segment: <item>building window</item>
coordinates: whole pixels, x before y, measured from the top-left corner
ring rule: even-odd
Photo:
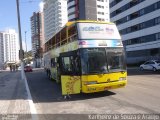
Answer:
[[[98,21],[104,21],[106,20],[102,18],[98,18]]]
[[[157,34],[153,34],[149,35],[136,38],[131,39],[129,40],[125,40],[125,44],[128,45],[132,45],[137,44],[150,42],[155,41],[159,39],[160,39],[160,33],[155,33]]]
[[[160,38],[160,33],[157,33],[156,36],[156,40],[159,40]]]
[[[98,12],[98,14],[103,15],[104,15],[104,12]]]
[[[139,15],[139,13],[137,12],[133,13],[130,15],[130,18],[131,20],[137,18]]]
[[[98,5],[96,6],[99,8],[103,8],[104,10],[104,6]]]
[[[155,19],[155,24],[160,24],[160,17],[156,18]]]

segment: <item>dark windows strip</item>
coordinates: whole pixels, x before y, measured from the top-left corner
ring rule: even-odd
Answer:
[[[68,10],[74,7],[76,7],[75,3],[74,5],[73,5],[69,7],[68,6]]]
[[[70,3],[71,2],[76,0],[68,0],[67,3]]]
[[[110,6],[111,8],[123,0],[114,0],[114,1],[110,3]]]
[[[152,34],[145,36],[140,37],[127,40],[123,41],[124,46],[129,45],[139,44],[144,43],[151,42],[155,41],[160,40],[160,32],[158,33]]]
[[[158,17],[153,19],[140,23],[133,26],[131,26],[127,28],[120,30],[120,34],[122,35],[129,34],[129,33],[138,31],[144,29],[155,26],[156,25],[160,24],[160,16]]]
[[[125,52],[127,53],[127,58],[134,57],[147,57],[147,55],[149,59],[151,56],[155,56],[160,54],[160,48],[154,48],[152,49],[139,50],[133,51],[129,51]]]
[[[132,1],[123,6],[116,10],[111,13],[110,16],[111,18],[127,10],[140,3],[146,1],[144,0],[132,0]]]
[[[149,13],[154,11],[160,9],[160,1],[158,2],[157,2],[140,10],[133,13],[120,19],[114,22],[117,24],[118,25],[119,25],[134,19],[142,16]]]
[[[75,11],[74,11],[70,13],[69,12],[68,16],[75,14]]]

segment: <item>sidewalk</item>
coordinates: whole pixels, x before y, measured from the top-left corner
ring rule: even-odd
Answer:
[[[30,111],[30,109],[28,99],[28,97],[26,89],[24,80],[21,80],[21,74],[20,72],[16,72],[2,71],[4,72],[0,73],[0,114],[2,115],[7,114],[11,114],[24,115],[32,113]],[[31,115],[29,115],[29,117],[22,119],[31,119]]]

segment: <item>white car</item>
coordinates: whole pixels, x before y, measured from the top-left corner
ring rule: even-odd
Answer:
[[[144,63],[145,64],[140,65],[140,70],[151,70],[155,71],[160,70],[160,61],[158,60],[151,60]]]

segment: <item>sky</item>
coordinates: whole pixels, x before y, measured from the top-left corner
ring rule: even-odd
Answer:
[[[33,12],[38,12],[40,9],[40,4],[42,0],[19,0],[20,14],[21,23],[21,27],[22,41],[25,41],[25,31],[27,31],[26,33],[27,49],[27,50],[31,50],[31,33],[30,18],[33,14]],[[17,13],[16,4],[16,0],[0,0],[0,31],[4,31],[9,28],[11,29],[15,29],[18,34],[18,26]]]

